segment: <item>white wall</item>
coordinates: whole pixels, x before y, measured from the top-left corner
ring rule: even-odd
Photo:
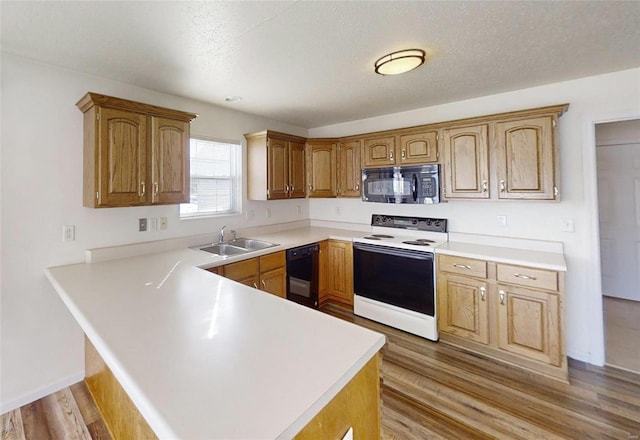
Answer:
[[[391,213],[449,218],[450,231],[557,241],[563,242],[568,268],[566,283],[567,294],[566,309],[566,321],[568,354],[573,358],[601,365],[604,361],[597,225],[596,210],[597,202],[593,184],[595,160],[594,122],[640,117],[640,68],[463,101],[374,118],[310,129],[309,137],[342,136],[457,119],[570,102],[569,110],[560,118],[561,180],[560,190],[562,199],[561,203],[457,201],[431,206],[406,206],[384,205],[344,199],[310,199],[310,215],[312,219],[336,220],[360,223],[369,223],[371,213]],[[575,223],[575,233],[561,232],[561,219],[572,219]],[[507,227],[497,225],[496,215],[506,215],[508,219]]]
[[[83,378],[83,348],[81,331],[46,279],[43,271],[46,267],[83,261],[84,249],[212,232],[227,224],[229,228],[254,226],[308,217],[308,204],[306,200],[268,202],[273,217],[266,218],[266,202],[244,202],[244,210],[254,210],[254,220],[246,221],[243,216],[180,221],[177,206],[94,209],[82,208],[82,114],[74,105],[86,92],[91,91],[196,113],[200,115],[192,124],[192,134],[244,142],[243,134],[267,128],[305,136],[306,129],[148,90],[8,55],[1,54],[2,131],[1,136],[1,229],[2,245],[1,264],[0,414]],[[137,232],[137,218],[168,216],[168,230],[156,232]],[[62,225],[76,225],[76,241],[62,243]],[[299,205],[303,209],[299,217],[295,207]]]

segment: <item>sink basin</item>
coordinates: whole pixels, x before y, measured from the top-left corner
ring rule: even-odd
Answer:
[[[278,245],[273,243],[272,243],[254,239],[244,238],[239,238],[229,241],[228,243],[235,246],[249,250],[259,250],[271,247]]]
[[[249,250],[229,244],[221,243],[198,248],[201,249],[200,250],[214,254],[223,256],[227,256],[243,254],[249,252]]]

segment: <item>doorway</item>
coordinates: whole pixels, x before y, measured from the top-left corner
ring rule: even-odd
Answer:
[[[600,246],[604,321],[605,329],[605,364],[640,373],[640,349],[638,345],[640,338],[640,119],[600,124],[596,124],[596,152]]]

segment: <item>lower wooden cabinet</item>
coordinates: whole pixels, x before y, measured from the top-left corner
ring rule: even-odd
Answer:
[[[440,331],[478,342],[487,345],[489,341],[489,320],[487,291],[489,286],[487,282],[471,278],[447,274],[438,279],[438,294],[440,298],[438,324]]]
[[[348,241],[334,240],[327,240],[326,245],[325,257],[322,256],[323,248],[321,243],[321,275],[320,304],[329,300],[353,307],[353,253],[352,242]]]
[[[442,340],[567,382],[567,362],[564,344],[563,315],[563,285],[564,273],[549,270],[504,264],[468,258],[438,255],[437,313],[438,329]]]
[[[286,258],[285,251],[277,252],[229,264],[208,270],[238,282],[286,299]]]

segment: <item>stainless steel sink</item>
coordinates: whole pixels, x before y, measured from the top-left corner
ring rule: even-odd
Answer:
[[[199,247],[200,250],[214,254],[222,256],[229,256],[243,254],[250,251],[247,249],[224,243],[219,244],[210,245],[203,247]]]
[[[195,248],[209,253],[224,256],[231,256],[243,254],[275,246],[277,246],[277,244],[264,241],[246,238],[238,238],[227,242],[197,246]]]
[[[272,243],[254,239],[244,238],[238,238],[227,242],[231,245],[250,250],[259,250],[271,247],[278,245],[277,244]]]

